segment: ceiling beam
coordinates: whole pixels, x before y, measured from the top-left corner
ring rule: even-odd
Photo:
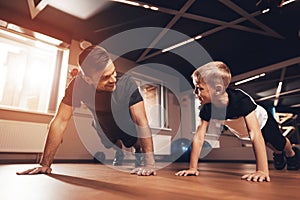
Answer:
[[[274,37],[281,39],[284,39],[284,37],[279,34],[261,22],[253,17],[247,12],[240,7],[235,4],[231,1],[225,0],[220,0],[218,1],[222,3],[233,10],[237,13],[244,17],[249,21],[256,25],[258,27],[262,29],[266,32],[273,36]]]
[[[298,57],[292,58],[278,63],[263,67],[261,67],[255,70],[232,77],[232,81],[230,82],[234,82],[242,80],[259,74],[264,73],[265,73],[281,69],[295,64],[299,64],[300,62],[300,56]]]
[[[275,108],[277,106],[279,101],[280,95],[283,85],[284,77],[285,79],[286,68],[282,68],[281,70],[281,74],[280,79],[278,83],[278,86],[276,90],[274,104]]]
[[[295,89],[284,92],[281,92],[280,95],[281,96],[287,95],[295,93],[300,92],[300,88]],[[263,101],[274,98],[277,96],[275,95],[271,95],[269,96],[260,98],[255,100],[257,102]]]
[[[245,11],[235,4],[231,2],[225,1],[220,0],[220,2],[224,4],[234,11],[241,15],[242,17],[237,19],[230,22],[227,22],[198,15],[186,13],[187,8],[191,6],[193,2],[188,1],[183,7],[180,11],[177,11],[170,9],[158,7],[158,11],[165,13],[170,14],[175,16],[171,21],[165,28],[167,29],[171,28],[180,17],[191,19],[202,22],[214,24],[219,26],[202,33],[200,33],[194,37],[200,36],[204,37],[225,29],[230,28],[258,34],[270,36],[277,38],[283,39],[283,37],[259,21],[254,18],[262,13],[257,11],[251,14]],[[163,30],[153,41],[137,60],[136,62],[140,62],[163,53],[162,51],[157,51],[151,54],[148,54],[153,47],[159,42],[162,37],[166,34],[167,30]],[[256,29],[245,26],[239,25],[237,24],[247,20],[248,20],[254,24],[261,29]],[[141,1],[137,3],[142,3]],[[172,44],[175,45],[177,44]]]
[[[48,5],[49,1],[52,1],[50,0],[42,0],[37,4],[39,5],[35,6],[34,0],[27,0],[27,1],[29,8],[31,16],[32,20],[33,19]]]
[[[140,62],[150,51],[161,39],[168,31],[168,29],[170,29],[183,15],[190,7],[195,1],[196,0],[188,0],[185,5],[181,8],[179,12],[177,12],[170,22],[165,26],[165,30],[164,28],[157,37],[156,37],[145,51],[144,50],[142,54],[137,60],[137,62]]]

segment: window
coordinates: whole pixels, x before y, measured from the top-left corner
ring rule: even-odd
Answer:
[[[147,116],[149,122],[149,126],[152,128],[161,129],[168,129],[168,119],[167,92],[167,88],[163,87],[163,83],[152,83],[152,82],[139,79],[135,79],[139,87],[140,92],[144,98],[144,102]]]
[[[195,110],[194,114],[195,124],[194,122],[195,127],[194,125],[194,130],[196,131],[198,126],[199,126],[200,119],[199,115],[200,109],[201,104],[200,106],[200,101],[193,95],[194,100],[193,104],[194,102],[193,106],[194,104],[194,112]]]
[[[64,90],[66,82],[68,64],[67,63],[68,51],[39,40],[24,36],[13,31],[0,29],[0,102],[1,108],[26,111],[30,112],[49,113],[54,113],[58,105],[58,101]]]

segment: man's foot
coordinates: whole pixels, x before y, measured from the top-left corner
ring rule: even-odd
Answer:
[[[287,157],[287,169],[290,170],[299,170],[300,168],[300,150],[296,147],[291,148],[294,150],[295,154],[293,157]]]
[[[281,154],[279,154],[273,153],[273,155],[274,165],[275,169],[280,170],[284,169],[286,165],[286,161],[285,156],[283,151]]]
[[[121,166],[123,162],[124,158],[124,154],[122,150],[118,150],[117,152],[116,150],[115,156],[113,162],[113,166]]]

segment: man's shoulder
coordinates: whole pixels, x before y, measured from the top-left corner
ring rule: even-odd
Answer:
[[[137,89],[138,87],[136,82],[132,76],[131,75],[123,74],[122,76],[118,77],[117,82],[117,87],[115,92],[117,93],[121,92],[122,93],[126,92],[127,93],[131,93]]]
[[[127,74],[118,74],[117,76],[118,82],[125,83],[135,82],[133,77],[131,75]]]

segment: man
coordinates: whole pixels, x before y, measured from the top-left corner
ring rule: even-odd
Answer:
[[[57,112],[50,124],[45,148],[42,160],[40,164],[41,166],[21,172],[17,172],[17,174],[24,174],[51,173],[52,169],[50,167],[54,159],[55,154],[62,140],[64,132],[72,115],[74,107],[78,107],[83,103],[89,108],[93,115],[94,119],[93,125],[99,135],[103,145],[107,148],[113,147],[117,150],[113,164],[116,165],[121,165],[124,158],[122,150],[122,144],[128,147],[134,147],[136,154],[136,167],[131,173],[145,176],[156,175],[151,133],[145,111],[143,99],[140,94],[133,79],[126,75],[122,76],[117,82],[117,75],[115,67],[106,50],[99,46],[94,45],[85,49],[79,56],[79,65],[80,70],[79,75],[72,80],[65,91],[65,95],[61,102]],[[142,162],[141,154],[143,154],[144,160],[144,166],[138,167]]]

